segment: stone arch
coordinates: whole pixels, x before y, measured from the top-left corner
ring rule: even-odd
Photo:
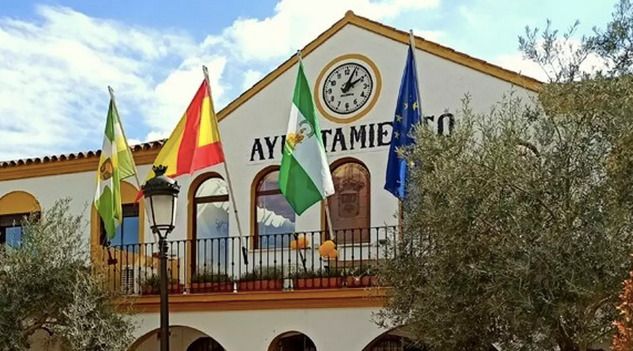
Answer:
[[[0,198],[0,215],[19,214],[25,214],[39,212],[41,211],[41,206],[35,197],[30,193],[23,191],[14,191],[7,193]]]
[[[404,331],[402,327],[397,327],[386,331],[377,336],[366,346],[361,351],[428,351],[427,347],[413,344],[408,334]]]
[[[172,325],[170,328],[170,350],[205,351],[225,351],[225,349],[218,340],[195,328],[182,325]],[[128,349],[128,351],[153,351],[158,350],[160,345],[159,334],[160,329],[154,329],[137,338]],[[211,347],[206,349],[199,347]]]
[[[216,340],[211,337],[205,336],[207,337],[200,337],[187,347],[186,351],[226,351],[224,347],[217,342]]]
[[[268,351],[317,351],[314,341],[309,337],[305,334],[301,332],[292,330],[294,331],[288,331],[278,335],[278,336],[273,339],[268,348]]]

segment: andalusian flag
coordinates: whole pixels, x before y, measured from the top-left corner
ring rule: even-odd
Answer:
[[[105,230],[109,239],[113,239],[117,226],[122,222],[122,211],[120,187],[120,182],[125,179],[134,176],[136,173],[135,163],[123,131],[121,123],[112,94],[111,96],[105,129],[105,134],[98,167],[97,172],[97,184],[95,198],[95,206],[104,223]]]
[[[301,60],[299,60],[299,68],[294,90],[293,100],[281,165],[279,179],[279,184],[281,191],[296,213],[301,214],[309,207],[330,195],[334,194],[334,186],[326,157],[317,116],[316,115],[308,82],[305,76]]]
[[[217,122],[206,78],[200,86],[186,111],[154,161],[155,166],[162,165],[167,167],[167,175],[172,178],[185,174],[190,174],[197,170],[223,162],[224,156]],[[151,171],[149,177],[154,176]]]

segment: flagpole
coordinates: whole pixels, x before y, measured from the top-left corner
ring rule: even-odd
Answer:
[[[333,233],[333,228],[330,214],[329,205],[327,198],[326,198],[322,200],[325,208],[326,218],[329,231],[328,240],[332,240],[332,238],[335,238],[334,231]]]
[[[414,33],[412,29],[410,29],[409,34],[409,44],[412,50],[413,56],[414,67],[416,71],[416,77],[417,75],[417,64],[415,56],[415,52],[416,48],[415,39]]]
[[[227,179],[227,183],[229,190],[230,199],[232,202],[233,211],[236,219],[239,237],[243,237],[243,233],[241,227],[240,219],[239,218],[236,199],[234,195],[231,179],[227,163],[227,159],[225,157],[223,164],[224,169]],[[210,82],[207,67],[203,64],[202,68],[207,87],[209,98],[212,99]],[[216,120],[216,124],[218,127],[218,139],[221,144],[221,134],[219,130],[219,121],[217,120],[217,116],[214,109],[213,114]],[[211,100],[211,103],[213,107],[213,101]]]
[[[413,66],[413,70],[417,78],[417,62],[415,52],[416,54],[416,40],[414,34],[413,29],[410,29],[409,34],[409,44],[411,49],[412,55]],[[399,197],[398,202],[398,210],[399,216],[398,214],[399,234],[402,239],[403,233],[404,218],[403,201]],[[420,93],[419,90],[419,86],[415,86],[418,91],[416,91],[417,95],[416,100],[419,100]],[[406,193],[406,188],[405,191]]]

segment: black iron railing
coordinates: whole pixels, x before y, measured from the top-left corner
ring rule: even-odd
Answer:
[[[381,261],[394,255],[393,246],[386,244],[397,237],[397,227],[374,227],[366,228],[339,230],[331,237],[326,231],[319,231],[239,237],[203,238],[192,240],[174,240],[168,242],[168,273],[169,291],[173,294],[198,293],[316,289],[351,287],[367,287],[379,285],[375,272]],[[157,243],[141,243],[103,248],[101,270],[109,287],[125,294],[146,295],[159,294],[159,260]],[[332,242],[326,243],[331,238]]]

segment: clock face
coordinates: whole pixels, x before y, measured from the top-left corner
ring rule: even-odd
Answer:
[[[326,78],[322,88],[322,95],[325,105],[333,112],[343,115],[351,114],[362,108],[370,99],[373,92],[374,84],[372,77],[368,68],[356,62],[349,62],[339,65],[333,69]]]
[[[322,69],[318,77],[314,91],[314,95],[317,109],[324,118],[336,123],[350,123],[360,118],[369,112],[376,103],[381,87],[381,80],[380,73],[376,65],[368,58],[359,54],[347,54],[335,58]]]

